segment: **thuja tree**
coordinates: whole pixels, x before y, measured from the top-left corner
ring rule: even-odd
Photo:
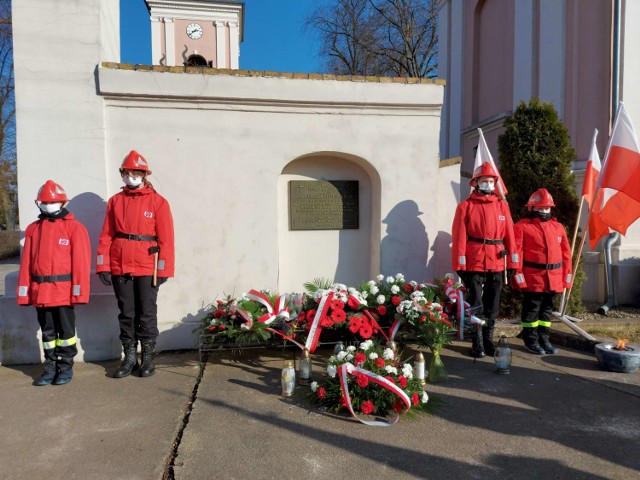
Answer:
[[[552,104],[543,103],[533,97],[528,104],[521,102],[512,116],[504,122],[505,131],[498,139],[498,146],[501,174],[509,192],[507,198],[515,223],[527,215],[526,203],[533,192],[540,188],[546,188],[553,197],[556,207],[552,209],[552,214],[565,226],[570,243],[574,231],[578,209],[578,196],[574,187],[574,177],[571,171],[571,165],[577,154],[570,144],[570,137]],[[581,288],[585,277],[581,265],[576,273],[567,312],[575,314],[583,310]],[[507,286],[502,297],[501,313],[510,316],[517,316],[520,311],[521,294]]]

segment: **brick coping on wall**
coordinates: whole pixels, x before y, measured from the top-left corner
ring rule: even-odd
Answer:
[[[195,74],[216,75],[226,75],[248,77],[282,78],[289,79],[346,81],[356,82],[379,83],[412,84],[422,84],[445,85],[446,81],[441,79],[408,78],[400,77],[357,76],[314,73],[309,74],[305,73],[266,71],[231,69],[222,69],[203,67],[171,66],[148,65],[119,63],[113,62],[102,62],[100,67],[110,69],[142,71]]]

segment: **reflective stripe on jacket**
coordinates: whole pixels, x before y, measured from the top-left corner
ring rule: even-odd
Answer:
[[[25,232],[24,248],[22,254],[17,291],[17,303],[21,305],[33,305],[41,307],[67,306],[89,302],[90,289],[90,270],[91,254],[89,237],[86,228],[74,218],[73,214],[69,213],[63,217],[55,219],[41,219],[29,225]],[[35,281],[34,277],[47,277],[71,274],[71,281]]]
[[[526,218],[521,220],[514,225],[514,231],[517,245],[523,262],[513,278],[514,286],[526,291],[537,292],[559,292],[566,288],[570,288],[572,283],[572,267],[571,250],[564,227],[554,219],[544,222],[537,218]],[[550,268],[559,263],[563,264],[559,268]],[[525,262],[539,265],[535,266],[526,265]],[[546,264],[548,268],[540,268]]]
[[[109,199],[103,227],[99,239],[96,262],[96,272],[110,272],[114,275],[151,276],[154,271],[154,254],[149,252],[149,248],[157,245],[160,249],[158,259],[158,277],[174,277],[174,233],[172,216],[169,203],[151,187],[144,187],[139,189],[130,189],[126,188]],[[158,241],[134,240],[117,237],[116,232],[135,235],[157,236]]]
[[[452,228],[452,267],[453,271],[461,270],[482,272],[487,271],[503,271],[505,267],[505,262],[501,254],[503,250],[507,251],[507,268],[517,268],[519,263],[513,231],[513,223],[508,203],[493,194],[487,195],[480,195],[473,191],[468,198],[457,206]],[[474,237],[478,239],[503,240],[503,244],[489,244],[476,241],[470,241],[468,237]]]

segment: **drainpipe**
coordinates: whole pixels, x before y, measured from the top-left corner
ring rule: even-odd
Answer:
[[[613,67],[612,90],[612,119],[616,116],[619,100],[619,93],[620,81],[619,77],[620,69],[620,34],[621,12],[621,0],[615,0],[614,4],[613,41]],[[612,232],[608,237],[604,244],[605,262],[605,268],[607,287],[607,303],[598,309],[598,313],[605,315],[609,309],[615,306],[615,297],[614,282],[612,270],[612,262],[611,247],[620,237],[619,232]]]

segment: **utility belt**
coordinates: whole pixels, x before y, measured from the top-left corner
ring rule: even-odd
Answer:
[[[121,232],[116,232],[115,235],[116,238],[122,238],[130,240],[141,241],[157,241],[158,237],[156,236],[144,235],[130,234]]]
[[[562,267],[562,262],[551,264],[546,264],[531,262],[526,260],[523,262],[524,266],[544,270],[551,270],[558,269]]]
[[[474,242],[492,245],[500,245],[504,244],[504,239],[487,239],[470,236],[468,236],[468,240]]]
[[[48,283],[68,281],[72,280],[72,274],[64,274],[62,275],[52,275],[46,276],[32,275],[31,278],[33,282],[40,283]]]

